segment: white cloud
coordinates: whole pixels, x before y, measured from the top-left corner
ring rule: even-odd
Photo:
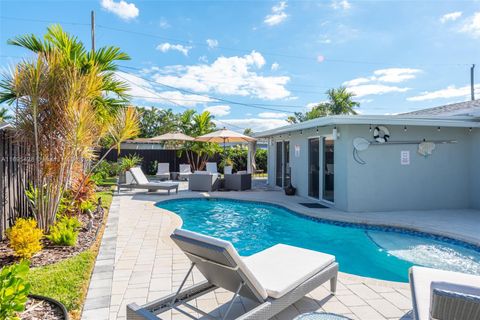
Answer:
[[[440,18],[440,22],[443,23],[449,22],[450,21],[454,21],[458,19],[462,16],[462,12],[460,11],[455,11],[457,12],[453,12],[445,14]]]
[[[279,66],[280,65],[276,62],[274,62],[271,66],[271,70],[274,71],[278,70]]]
[[[159,22],[159,27],[163,29],[167,29],[171,27],[171,26],[168,21],[167,19],[166,21],[166,19],[162,17]]]
[[[186,56],[188,56],[188,53],[191,48],[192,50],[192,47],[190,46],[184,46],[180,44],[171,44],[167,42],[165,43],[160,44],[155,48],[158,50],[164,53],[170,51],[176,51],[180,52]]]
[[[207,97],[193,94],[185,94],[179,91],[162,91],[150,82],[140,77],[125,72],[117,71],[116,74],[118,80],[126,82],[129,86],[128,94],[131,95],[134,100],[148,102],[156,103],[164,105],[176,106],[176,103],[186,107],[194,107],[200,105],[204,105],[213,100]]]
[[[285,12],[286,7],[287,9],[287,5],[286,1],[282,1],[277,5],[272,7],[272,12],[264,18],[264,23],[270,26],[274,26],[279,24],[286,20],[288,16]]]
[[[215,105],[217,106],[213,106],[205,107],[204,110],[209,112],[214,116],[219,116],[217,117],[225,116],[229,114],[230,114],[231,107],[227,105]]]
[[[263,56],[254,50],[250,53],[244,56],[220,57],[210,64],[205,64],[182,66],[184,65],[168,66],[157,70],[153,76],[153,79],[160,83],[197,92],[210,92],[227,95],[252,96],[263,99],[270,100],[288,98],[291,94],[285,87],[290,79],[288,76],[264,76],[257,73],[257,71],[263,68],[266,62]]]
[[[221,122],[214,120],[219,126],[225,126],[232,125],[232,130],[238,130],[238,127],[245,128],[251,128],[254,132],[258,132],[268,130],[287,125],[288,123],[286,120],[274,119],[248,118],[246,119],[222,119]]]
[[[444,89],[433,91],[425,91],[418,95],[407,98],[408,101],[422,101],[439,99],[458,98],[463,98],[467,99],[470,97],[471,89],[469,85],[462,87],[458,87],[458,88],[452,85]],[[475,90],[480,89],[480,84],[475,86]]]
[[[208,57],[205,55],[203,55],[199,57],[198,60],[199,61],[203,63],[208,63]]]
[[[472,37],[476,38],[480,38],[480,11],[477,12],[475,12],[473,16],[467,19],[466,21],[460,29],[460,32],[469,33]]]
[[[331,7],[336,10],[347,10],[351,8],[351,4],[346,0],[336,0],[332,1]]]
[[[353,93],[358,97],[370,95],[378,95],[395,92],[404,92],[409,90],[411,88],[388,85],[391,83],[399,83],[416,78],[417,75],[423,71],[419,69],[405,68],[389,68],[385,69],[381,69],[373,71],[373,75],[368,77],[361,77],[346,81],[342,84],[347,87],[349,91]]]
[[[113,0],[101,0],[101,6],[108,11],[113,13],[121,18],[121,19],[128,20],[136,18],[139,14],[139,10],[134,3],[129,3],[123,0],[116,2]]]
[[[270,118],[279,119],[286,118],[289,116],[285,113],[267,112],[263,112],[258,114],[258,116],[261,118],[267,119]]]
[[[414,79],[417,74],[422,71],[418,69],[406,68],[389,68],[387,69],[382,69],[374,71],[374,75],[376,76],[376,80],[383,82],[396,83],[402,82],[407,80]]]
[[[218,47],[219,42],[217,41],[219,40],[213,39],[207,39],[206,41],[209,48],[213,49],[214,48]]]
[[[371,95],[380,95],[388,93],[397,92],[405,92],[409,90],[409,88],[393,86],[386,85],[380,84],[362,84],[364,85],[360,85],[349,87],[348,88],[349,91],[355,94],[356,97],[361,97]]]

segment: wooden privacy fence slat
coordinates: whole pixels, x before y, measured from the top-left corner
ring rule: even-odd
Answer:
[[[25,186],[28,186],[31,180],[33,172],[33,167],[30,161],[27,148],[23,145],[15,141],[11,128],[4,130],[0,130],[0,223],[0,240],[4,238],[6,230],[14,223],[17,218],[30,216],[31,212],[25,192]]]

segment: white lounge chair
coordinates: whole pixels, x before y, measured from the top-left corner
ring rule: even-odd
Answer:
[[[141,306],[134,303],[127,305],[127,320],[157,319],[155,315],[174,309],[192,318],[197,319],[178,306],[183,306],[209,319],[215,318],[192,305],[188,302],[218,288],[222,288],[234,293],[233,297],[227,305],[222,319],[263,320],[269,319],[297,301],[312,290],[329,281],[332,293],[336,290],[338,267],[334,256],[310,250],[279,244],[248,257],[240,257],[230,242],[218,239],[181,229],[176,229],[171,236],[173,240],[191,260],[191,267],[176,293]],[[235,300],[239,295],[259,303],[253,309],[241,315],[229,317],[230,310]],[[183,288],[194,267],[198,269],[207,280],[188,288]]]
[[[190,164],[180,164],[179,169],[179,177],[178,175],[179,180],[188,180],[188,179],[192,173]]]
[[[140,167],[134,167],[129,170],[133,177],[136,183],[126,184],[118,184],[118,191],[119,193],[121,188],[134,189],[148,189],[148,192],[153,192],[159,190],[167,190],[169,195],[171,190],[175,190],[178,194],[178,189],[179,183],[175,182],[150,182],[146,177],[142,171]]]
[[[433,320],[437,319],[446,320],[465,320],[480,319],[480,276],[415,266],[411,268],[409,272],[411,292],[412,292],[413,314],[415,320]]]
[[[170,178],[170,174],[169,163],[158,163],[157,174],[156,172],[156,177],[162,180],[169,180]]]
[[[224,174],[232,174],[233,167],[231,166],[225,166],[224,169]]]
[[[206,165],[206,171],[212,173],[218,173],[217,164],[216,162],[207,162]]]

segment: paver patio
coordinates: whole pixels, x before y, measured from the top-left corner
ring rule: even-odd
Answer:
[[[88,293],[82,319],[125,319],[127,304],[133,302],[143,304],[171,293],[179,286],[190,265],[189,260],[169,238],[172,231],[181,225],[181,219],[174,214],[154,206],[155,202],[179,197],[208,196],[208,194],[190,192],[183,190],[178,195],[168,197],[160,193],[154,194],[127,192],[115,197]],[[328,290],[328,283],[318,288],[278,315],[274,319],[292,319],[298,314],[311,311],[321,310],[342,314],[354,319],[371,320],[382,319],[410,319],[411,299],[408,284],[383,281],[340,273],[337,293],[334,297]],[[263,191],[215,193],[211,195],[256,200],[273,201],[304,213],[318,215],[318,210],[296,207],[301,198],[284,196],[279,192]],[[220,306],[229,300],[232,294],[223,290],[217,290],[193,301],[197,307],[214,315],[220,314],[225,310]],[[242,298],[234,303],[233,316],[253,307],[254,303]],[[455,231],[455,227],[461,228],[445,221],[445,225],[441,222],[433,226],[436,231],[447,230],[451,233]],[[381,214],[370,217],[366,214],[356,216],[363,222],[381,223]],[[175,311],[160,315],[160,319],[189,319],[182,314]],[[190,285],[203,280],[201,274],[195,270],[186,284]],[[408,218],[392,219],[392,213],[389,213],[389,223],[408,226]],[[424,224],[415,221],[417,227],[428,229],[429,221],[425,219]],[[480,244],[480,239],[466,230],[463,234],[466,238],[472,236]],[[339,213],[328,209],[321,213],[326,216]],[[465,212],[466,219],[477,219],[473,213]],[[431,212],[427,214],[443,214]]]

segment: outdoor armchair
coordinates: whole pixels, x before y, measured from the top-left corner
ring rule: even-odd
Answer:
[[[189,182],[189,190],[194,191],[198,191],[209,192],[217,190],[220,182],[219,175],[215,173],[211,173],[207,171],[196,171],[195,173],[190,175],[188,182]]]
[[[433,320],[437,319],[446,320],[463,320],[480,319],[480,276],[415,266],[410,269],[409,273],[413,307],[413,315],[415,320]]]
[[[197,319],[185,310],[178,307],[182,306],[208,318],[215,318],[211,315],[205,313],[188,302],[218,288],[222,288],[234,293],[233,298],[228,302],[222,319],[253,320],[264,320],[269,319],[300,299],[308,293],[329,280],[332,293],[336,290],[338,267],[334,256],[301,248],[280,244],[274,246],[248,257],[241,257],[230,242],[181,229],[176,229],[170,237],[191,260],[191,266],[176,293],[141,306],[134,303],[127,305],[127,320],[156,319],[155,315],[174,309],[192,318]],[[257,303],[255,307],[243,314],[230,316],[231,307],[239,295]],[[183,288],[195,266],[207,280],[185,289]]]
[[[170,174],[169,163],[158,163],[158,168],[157,170],[156,177],[162,180],[169,180],[170,178]]]

